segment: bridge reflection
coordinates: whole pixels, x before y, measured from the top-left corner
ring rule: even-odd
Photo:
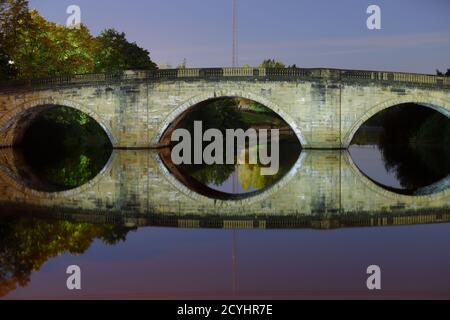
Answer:
[[[4,208],[36,208],[43,211],[55,210],[59,212],[96,213],[121,217],[153,217],[148,221],[154,221],[157,217],[162,221],[172,221],[170,217],[178,217],[183,225],[191,223],[200,227],[211,225],[234,227],[233,221],[241,221],[235,226],[242,224],[250,226],[312,226],[323,223],[335,226],[341,226],[337,221],[345,221],[349,216],[367,219],[362,225],[377,225],[378,217],[389,219],[405,214],[413,216],[430,212],[440,215],[446,213],[450,208],[450,188],[448,188],[448,177],[414,195],[399,194],[383,188],[362,174],[346,151],[303,151],[300,157],[287,173],[272,185],[246,197],[230,200],[214,198],[201,190],[193,188],[189,181],[180,180],[180,176],[171,172],[157,152],[148,150],[134,151],[114,151],[105,168],[92,180],[77,188],[60,192],[46,192],[31,188],[28,179],[33,179],[33,175],[25,174],[20,160],[11,149],[1,149],[0,154],[0,205]],[[177,226],[178,222],[170,222],[169,226]],[[246,217],[253,217],[249,221]]]
[[[261,216],[257,217],[250,215],[229,216],[225,215],[213,215],[209,216],[199,215],[180,216],[173,214],[129,214],[123,215],[88,212],[82,212],[66,209],[46,208],[17,205],[11,206],[3,205],[0,220],[7,221],[11,219],[29,219],[51,221],[65,221],[69,223],[76,223],[114,227],[115,229],[128,230],[124,235],[129,231],[144,227],[195,228],[222,229],[330,229],[364,227],[377,227],[445,223],[450,222],[450,209],[446,208],[427,210],[420,210],[398,213],[374,213],[338,214],[320,214],[313,216],[309,215]]]

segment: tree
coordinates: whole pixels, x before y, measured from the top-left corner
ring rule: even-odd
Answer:
[[[30,19],[28,8],[28,1],[24,0],[0,0],[0,42],[4,51],[8,54],[10,54],[12,49],[17,45],[18,35],[24,28],[28,26]]]
[[[11,55],[13,49],[17,47],[18,33],[22,30],[23,26],[27,24],[29,20],[28,5],[28,1],[22,0],[2,0],[0,3],[0,80],[7,80],[13,78],[15,75],[17,70]]]
[[[140,47],[135,43],[131,43],[126,40],[124,33],[119,33],[112,29],[105,30],[98,38],[94,38],[83,24],[78,28],[70,28],[47,21],[36,10],[28,11],[28,0],[0,0],[0,80],[7,80],[13,78],[31,78],[52,76],[66,74],[98,72],[114,72],[128,69],[153,70],[157,68],[155,63],[151,61],[148,51]]]
[[[259,66],[259,68],[285,68],[285,64],[284,63],[280,61],[276,61],[275,59],[265,59]]]
[[[450,69],[447,69],[446,73],[445,74],[438,69],[436,69],[436,74],[439,76],[450,76]]]
[[[106,29],[96,39],[96,44],[94,58],[95,68],[95,72],[115,72],[123,70],[128,70],[132,69],[137,70],[153,70],[157,69],[156,64],[150,59],[148,51],[138,46],[135,42],[131,43],[126,39],[125,33],[120,33],[113,29]]]
[[[23,12],[28,7],[20,7],[20,10],[13,6],[2,7],[1,24],[9,23],[12,17],[20,20],[16,23],[11,22],[14,27],[7,27],[2,34],[2,39],[4,46],[4,50],[6,57],[14,63],[17,78],[26,78],[52,76],[56,75],[78,73],[85,73],[93,71],[93,57],[94,39],[87,28],[82,25],[78,28],[70,28],[46,21],[36,10]],[[27,2],[9,0],[9,2],[22,3]]]
[[[0,8],[0,80],[7,80],[14,77],[23,79],[52,76],[66,74],[98,72],[112,72],[130,69],[145,70],[156,70],[156,64],[150,59],[148,51],[141,48],[135,43],[131,43],[126,40],[124,33],[119,33],[112,29],[105,30],[98,38],[94,38],[83,24],[78,28],[70,28],[47,21],[36,10],[28,11],[28,1],[22,0],[1,0]]]

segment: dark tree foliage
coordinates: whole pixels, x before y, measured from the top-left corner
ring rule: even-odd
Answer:
[[[30,18],[28,8],[28,1],[24,0],[2,0],[0,3],[0,42],[3,48],[7,53],[15,47],[18,43],[19,33],[22,31],[23,27],[26,27],[28,23]]]
[[[107,29],[100,34],[100,36],[96,38],[96,48],[94,56],[95,72],[113,72],[123,70],[155,70],[157,67],[155,63],[150,59],[148,51],[140,47],[135,43],[130,43],[126,38],[124,33],[120,33],[113,29]]]
[[[23,143],[29,146],[35,146],[46,149],[68,149],[80,147],[107,148],[111,146],[108,137],[105,132],[96,121],[84,113],[69,107],[57,106],[42,112],[29,128],[25,135]]]
[[[29,187],[46,191],[61,191],[75,188],[86,183],[95,177],[104,167],[110,156],[112,147],[108,137],[102,128],[91,118],[83,113],[69,107],[56,107],[42,113],[31,125],[25,133],[22,143],[23,152],[26,161],[39,180],[39,185],[34,184]]]
[[[275,60],[276,59],[265,59],[267,60],[263,60],[263,62],[258,66],[261,68],[285,68],[285,64],[283,62]]]
[[[436,73],[438,76],[450,76],[450,69],[447,69],[447,70],[445,74],[438,69],[437,68]]]
[[[118,72],[131,69],[140,70],[156,70],[156,64],[150,59],[148,51],[127,40],[124,33],[120,33],[113,29],[108,29],[102,32],[98,38],[93,37],[88,29],[82,24],[77,28],[71,28],[47,21],[35,10],[29,10],[27,0],[2,0],[0,4],[0,80],[7,80],[15,78],[25,79],[68,74],[74,74],[98,72]]]
[[[7,53],[0,46],[0,81],[4,81],[9,80],[15,77],[17,71],[11,59]]]
[[[375,116],[365,124],[369,126],[382,126],[383,130],[379,138],[378,144],[384,157],[386,169],[394,171],[402,186],[406,189],[412,190],[433,184],[446,176],[450,173],[450,119],[432,109],[413,104],[403,104],[386,110]]]
[[[21,29],[26,26],[30,18],[28,11],[28,1],[22,0],[2,0],[0,3],[0,81],[8,80],[14,78],[17,73],[16,66],[12,64],[12,54],[18,43],[18,35]]]

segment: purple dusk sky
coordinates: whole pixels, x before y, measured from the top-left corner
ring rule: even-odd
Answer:
[[[436,68],[443,69],[450,68],[450,0],[378,0],[374,1],[358,0],[333,1],[329,0],[238,0],[239,63],[255,66],[266,58],[276,58],[288,64],[295,64],[300,67],[326,67],[434,73]],[[128,39],[149,50],[153,60],[159,64],[170,64],[174,67],[186,57],[188,67],[218,67],[231,65],[231,0],[67,0],[30,0],[30,7],[35,8],[50,21],[64,24],[68,16],[65,9],[73,3],[81,8],[82,21],[96,35],[103,29],[112,27],[127,34]],[[373,3],[381,7],[382,30],[368,30],[366,26],[366,8]]]

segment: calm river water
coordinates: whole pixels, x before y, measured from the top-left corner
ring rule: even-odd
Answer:
[[[5,205],[0,212],[0,296],[7,299],[30,298],[305,298],[450,298],[450,223],[415,224],[400,226],[372,227],[344,226],[340,228],[317,227],[313,224],[303,227],[298,225],[291,228],[259,229],[241,227],[177,228],[154,224],[139,227],[111,222],[92,222],[54,211],[36,213],[33,208],[17,209]],[[226,194],[252,194],[274,183],[293,166],[301,151],[288,144],[282,148],[280,176],[270,179],[258,175],[258,165],[205,168],[184,168],[184,172],[214,191]],[[387,189],[410,193],[430,183],[418,172],[401,169],[401,165],[386,161],[385,156],[377,145],[353,146],[349,150],[355,164],[368,178]],[[77,155],[74,161],[60,160],[65,169],[58,173],[40,168],[40,174],[31,179],[38,186],[60,188],[66,183],[84,183],[93,177],[88,169],[100,167],[95,161],[106,161],[103,156],[96,160],[87,154],[83,157]],[[369,291],[366,286],[366,267],[374,264],[380,266],[382,273],[382,291]],[[66,286],[66,267],[77,264],[82,270],[82,290],[69,291]],[[449,173],[444,170],[434,174],[435,179],[441,179]]]

